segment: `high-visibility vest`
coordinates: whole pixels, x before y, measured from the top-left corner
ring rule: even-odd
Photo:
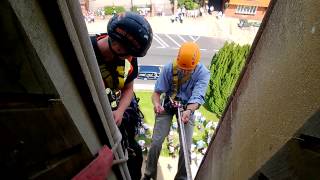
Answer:
[[[124,65],[117,65],[115,70],[110,70],[112,69],[107,67],[109,66],[106,64],[99,65],[100,71],[106,88],[109,88],[113,90],[119,90],[123,88],[126,80],[129,74],[132,73],[133,69],[130,60],[126,59]]]

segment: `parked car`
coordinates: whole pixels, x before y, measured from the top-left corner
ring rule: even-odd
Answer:
[[[262,22],[253,22],[251,25],[254,27],[260,27],[261,23]]]
[[[255,27],[260,27],[261,23],[262,22],[248,22],[248,20],[246,19],[240,19],[238,25],[239,28],[248,27],[252,26]]]
[[[149,80],[155,80],[159,77],[161,69],[161,67],[160,66],[152,65],[140,65],[139,68],[138,79]]]
[[[251,25],[248,21],[247,19],[240,19],[238,25],[239,28],[248,27],[252,26]]]

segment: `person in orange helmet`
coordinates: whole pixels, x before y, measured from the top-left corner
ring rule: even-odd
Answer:
[[[210,77],[210,74],[208,70],[203,64],[199,63],[201,56],[199,46],[193,42],[186,42],[181,45],[176,60],[165,65],[155,85],[155,88],[152,97],[152,101],[155,114],[156,114],[151,146],[148,155],[144,177],[143,179],[157,179],[157,163],[164,140],[168,135],[173,116],[177,113],[177,109],[175,106],[175,102],[179,101],[183,105],[184,109],[181,115],[181,119],[185,124],[185,137],[187,146],[189,153],[191,147],[194,123],[193,115],[195,110],[199,108],[204,103],[204,99]],[[178,171],[174,179],[187,179],[187,174],[184,161],[184,157],[182,149],[182,143],[180,143],[180,147],[178,167]]]

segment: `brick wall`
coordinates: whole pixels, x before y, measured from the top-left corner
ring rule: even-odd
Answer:
[[[258,8],[255,15],[236,14],[236,7],[238,6],[234,5],[229,5],[229,6],[226,10],[225,8],[225,12],[224,12],[226,16],[233,17],[241,19],[245,19],[258,20],[262,20],[264,16],[267,9],[268,8],[262,7],[258,7]]]

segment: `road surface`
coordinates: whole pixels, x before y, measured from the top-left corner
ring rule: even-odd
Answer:
[[[192,41],[198,43],[201,53],[201,62],[207,66],[209,66],[211,62],[213,56],[223,45],[226,40],[224,39],[214,37],[194,36],[190,35],[168,34],[155,34],[153,39],[152,44],[146,56],[139,59],[139,65],[163,65],[176,58],[180,45],[184,42],[188,41]]]
[[[146,56],[138,59],[138,65],[163,65],[176,58],[180,45],[184,42],[188,41],[192,41],[198,43],[201,53],[201,62],[208,67],[211,63],[212,58],[217,51],[221,48],[226,40],[219,38],[214,37],[194,36],[189,35],[169,34],[154,34],[153,42]],[[145,80],[135,79],[134,90],[153,90],[154,88],[155,80]]]

